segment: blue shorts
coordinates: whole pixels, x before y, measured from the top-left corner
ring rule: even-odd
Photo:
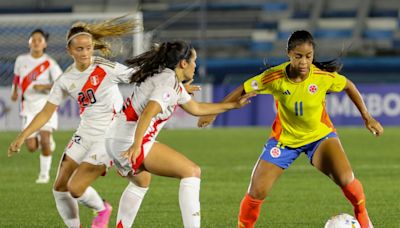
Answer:
[[[335,132],[331,132],[326,136],[316,141],[303,146],[297,148],[293,148],[284,146],[274,138],[270,138],[264,146],[264,148],[260,158],[261,159],[274,164],[284,169],[287,169],[300,155],[303,151],[306,154],[311,164],[312,164],[312,159],[315,151],[318,147],[320,143],[326,139],[336,137],[338,136]]]

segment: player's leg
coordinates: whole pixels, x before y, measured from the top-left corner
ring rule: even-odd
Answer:
[[[313,156],[312,161],[313,165],[322,172],[333,180],[342,190],[344,194],[353,206],[355,215],[362,228],[366,228],[371,227],[367,211],[365,205],[365,196],[361,182],[355,178],[349,161],[340,142],[339,138],[335,137],[336,138],[329,138],[320,143]]]
[[[39,145],[38,132],[34,132],[33,134],[26,138],[25,143],[26,146],[29,152],[34,152],[37,150],[38,150]],[[27,116],[23,116],[22,119],[22,129],[24,129],[29,125],[32,120],[34,116],[29,115]]]
[[[39,131],[40,139],[41,151],[42,149],[40,156],[40,171],[38,179],[37,178],[36,183],[48,183],[50,178],[50,171],[52,159],[52,152],[50,148],[50,140],[52,136],[52,135],[51,131],[44,130],[40,130],[42,131]]]
[[[139,210],[144,197],[148,190],[151,180],[151,175],[148,171],[143,170],[139,172],[135,175],[131,175],[132,167],[130,162],[121,155],[132,145],[132,141],[128,140],[110,139],[105,140],[106,149],[108,154],[113,160],[116,169],[117,169],[121,176],[126,176],[130,182],[122,194],[120,199],[116,223],[118,228],[127,227],[131,227]],[[150,149],[152,144],[148,142],[144,147],[145,154],[147,155]]]
[[[238,228],[253,228],[259,216],[260,211],[262,203],[265,198],[275,182],[283,172],[285,170],[274,164],[269,162],[262,159],[259,159],[253,170],[249,187],[248,191],[242,200],[240,205],[240,209],[238,219]]]
[[[72,197],[68,191],[67,186],[68,181],[72,174],[78,166],[76,162],[65,154],[64,154],[60,162],[56,178],[53,189],[53,193],[55,200],[57,209],[60,215],[67,227],[72,228],[80,228],[79,210],[77,201]]]
[[[94,219],[92,223],[92,228],[97,227],[106,227],[108,224],[112,209],[111,205],[103,200],[98,193],[94,188],[90,186],[98,177],[104,174],[107,170],[106,165],[94,165],[86,162],[82,162],[78,167],[71,177],[68,183],[68,190],[73,197],[80,203],[92,209],[97,212],[97,216]]]
[[[131,227],[132,226],[144,197],[148,190],[151,180],[151,175],[148,171],[143,171],[133,176],[131,173],[126,177],[130,182],[124,191],[120,199],[117,217],[117,228]]]
[[[34,152],[38,149],[39,143],[39,141],[37,137],[35,135],[34,137],[30,137],[25,140],[25,144],[28,150],[28,151],[33,153]]]
[[[200,167],[180,153],[169,147],[161,143],[155,142],[143,163],[146,170],[153,174],[170,177],[175,177],[181,179],[179,191],[179,201],[184,227],[191,227],[193,228],[200,227],[200,204],[199,200],[200,184],[200,178],[201,172]]]

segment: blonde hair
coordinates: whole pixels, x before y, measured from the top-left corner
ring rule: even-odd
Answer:
[[[99,50],[105,56],[109,56],[111,53],[111,44],[104,39],[106,38],[113,37],[117,37],[131,33],[135,31],[140,31],[144,29],[137,19],[132,19],[124,20],[126,16],[119,17],[107,20],[97,23],[90,23],[78,22],[72,25],[67,34],[67,46],[69,45],[72,39],[81,34],[91,35],[94,45],[94,50]]]

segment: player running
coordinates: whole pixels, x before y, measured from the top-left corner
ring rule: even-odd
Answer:
[[[55,60],[44,52],[47,47],[48,33],[40,29],[36,29],[30,34],[29,41],[30,53],[19,55],[16,60],[14,68],[14,76],[11,99],[13,101],[17,101],[18,97],[18,90],[21,91],[20,111],[22,119],[22,130],[30,124],[34,117],[45,105],[48,98],[49,92],[54,82],[63,72]],[[52,153],[55,149],[55,143],[52,136],[52,132],[57,129],[58,119],[56,111],[45,125],[26,138],[25,144],[30,152],[34,152],[41,148],[40,161],[40,171],[36,183],[43,184],[49,182],[50,176],[50,171],[52,159]]]

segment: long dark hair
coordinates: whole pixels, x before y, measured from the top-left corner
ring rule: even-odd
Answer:
[[[191,44],[184,41],[176,41],[172,42],[164,42],[160,44],[156,44],[148,51],[140,55],[130,59],[126,59],[127,66],[137,69],[131,76],[131,83],[139,83],[143,82],[147,78],[152,76],[155,74],[160,73],[166,68],[174,70],[179,62],[182,60],[189,60],[192,56],[192,52],[193,48]]]
[[[294,49],[295,47],[304,43],[308,43],[312,45],[315,50],[316,45],[313,36],[307,31],[303,30],[299,30],[292,33],[288,40],[287,47],[287,52],[288,52]],[[339,57],[328,61],[319,62],[317,62],[314,57],[313,64],[320,69],[325,71],[332,72],[336,72],[340,71],[343,65],[342,64]]]

